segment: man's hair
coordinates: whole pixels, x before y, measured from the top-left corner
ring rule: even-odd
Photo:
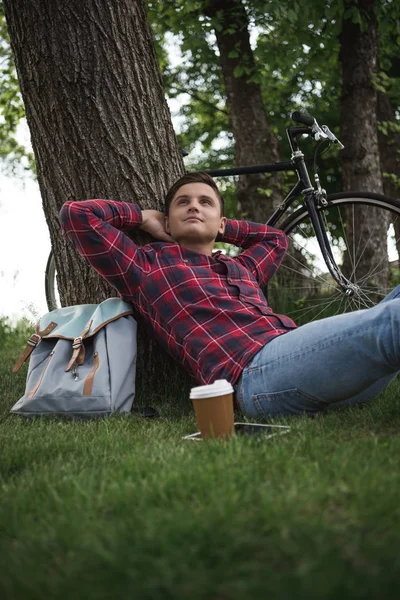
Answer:
[[[215,182],[211,176],[204,172],[193,172],[191,173],[187,173],[174,183],[168,191],[165,198],[165,214],[168,216],[171,203],[177,192],[183,185],[194,183],[203,183],[209,185],[217,195],[220,205],[221,218],[224,214],[224,199]]]

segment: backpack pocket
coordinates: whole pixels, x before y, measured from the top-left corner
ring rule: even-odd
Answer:
[[[52,350],[49,355],[46,361],[43,369],[37,382],[31,390],[27,395],[28,399],[34,397],[40,387],[41,384],[45,374],[47,370],[54,355],[55,350]]]

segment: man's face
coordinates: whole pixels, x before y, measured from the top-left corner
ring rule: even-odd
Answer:
[[[218,233],[223,233],[225,228],[226,218],[221,216],[220,202],[214,190],[208,184],[197,182],[184,185],[179,188],[171,202],[169,210],[169,215],[166,219],[166,231],[177,241],[183,244],[186,241],[191,243],[208,244],[214,240]]]

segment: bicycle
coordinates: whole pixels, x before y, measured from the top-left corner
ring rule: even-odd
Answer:
[[[289,315],[299,324],[331,315],[371,306],[387,295],[394,283],[395,271],[391,266],[400,255],[400,201],[379,194],[364,192],[349,192],[327,195],[320,182],[317,161],[323,147],[334,144],[343,149],[342,144],[326,125],[319,126],[315,118],[297,111],[292,114],[293,121],[300,124],[286,129],[291,153],[291,161],[207,171],[211,176],[216,177],[265,172],[288,171],[297,173],[297,182],[268,220],[266,224],[283,230],[290,239],[289,249],[277,274],[268,286],[267,295],[274,312]],[[49,311],[58,306],[54,257],[50,254],[46,268],[45,287]],[[302,135],[309,136],[318,142],[314,154],[314,185],[311,180],[307,167],[307,159],[299,148],[297,138]]]

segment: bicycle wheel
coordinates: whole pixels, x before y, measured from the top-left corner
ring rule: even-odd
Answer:
[[[268,301],[275,312],[291,316],[298,325],[333,315],[369,307],[383,299],[396,284],[400,283],[399,257],[400,253],[400,202],[379,194],[349,192],[329,196],[327,206],[319,208],[335,260],[345,277],[357,287],[357,293],[349,297],[338,285],[328,271],[306,209],[302,206],[281,224],[277,224],[289,237],[289,249],[276,276],[268,286]]]
[[[46,266],[45,275],[45,293],[48,310],[51,311],[57,308],[61,307],[59,295],[57,287],[56,268],[54,256],[52,251],[51,251],[48,258]]]

